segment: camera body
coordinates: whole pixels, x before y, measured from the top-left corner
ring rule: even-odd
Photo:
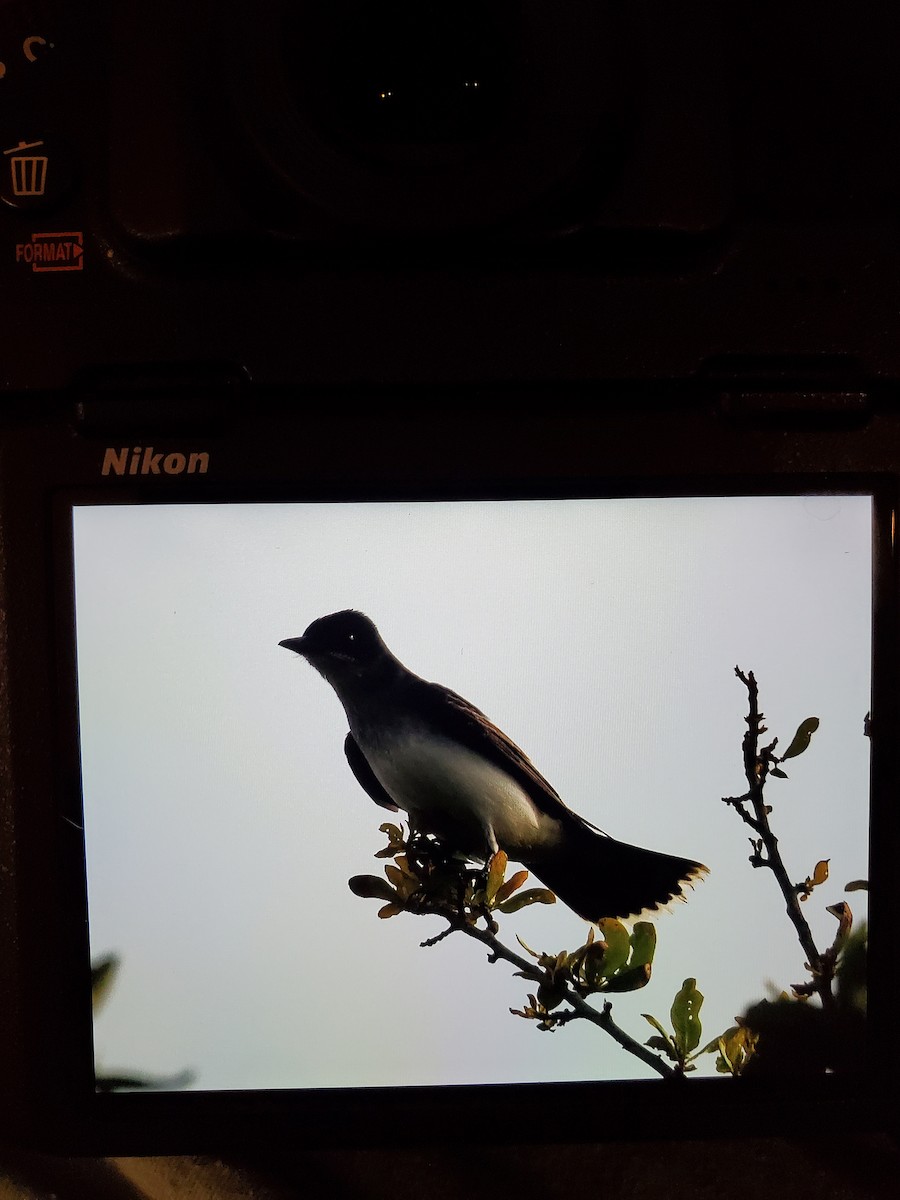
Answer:
[[[143,364],[229,363],[262,388],[325,383],[460,383],[695,378],[709,358],[842,355],[878,379],[891,375],[895,348],[885,321],[896,263],[897,168],[885,150],[900,106],[885,38],[871,12],[865,23],[802,5],[766,20],[759,7],[695,4],[674,14],[663,4],[566,5],[551,15],[539,4],[464,6],[451,29],[409,29],[411,4],[329,6],[330,17],[272,1],[246,19],[240,5],[160,5],[153,23],[133,4],[91,6],[91,12],[4,5],[4,192],[9,249],[0,267],[7,302],[4,389],[12,395],[70,388],[82,370]],[[380,113],[395,76],[410,98],[395,119]],[[475,90],[479,72],[488,107],[466,107]],[[347,96],[349,63],[364,92]],[[433,84],[421,60],[437,62]]]
[[[889,807],[897,779],[897,579],[889,516],[900,493],[900,348],[893,328],[900,250],[893,134],[900,122],[900,93],[878,7],[859,18],[844,8],[690,4],[465,4],[427,20],[416,3],[218,4],[97,4],[82,12],[51,1],[0,8],[5,253],[0,258],[4,321],[0,515],[3,601],[4,958],[5,1106],[19,1135],[47,1146],[138,1152],[213,1147],[226,1130],[234,1141],[295,1136],[299,1120],[311,1142],[371,1141],[385,1103],[416,1139],[450,1130],[461,1107],[486,1136],[594,1137],[598,1126],[584,1097],[604,1103],[606,1135],[626,1134],[646,1109],[645,1084],[546,1084],[504,1088],[502,1117],[492,1088],[186,1094],[94,1095],[78,702],[71,505],[221,505],[245,500],[311,503],[611,496],[755,495],[870,490],[877,500],[873,713],[871,1029],[885,1031],[898,979],[889,941],[896,905],[889,886],[899,840]],[[826,1117],[872,1121],[868,1073],[850,1082],[819,1079],[804,1110],[764,1083],[723,1094],[719,1081],[699,1081],[669,1125],[677,1131],[818,1127]]]

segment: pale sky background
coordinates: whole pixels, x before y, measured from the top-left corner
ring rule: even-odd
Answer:
[[[770,730],[785,749],[799,722],[813,714],[822,721],[811,748],[766,789],[787,870],[798,882],[829,857],[832,877],[804,906],[820,948],[831,943],[837,924],[824,908],[844,897],[844,883],[867,875],[869,753],[862,722],[870,704],[871,502],[867,496],[432,503],[81,506],[74,513],[80,706],[92,956],[121,954],[120,975],[95,1025],[98,1070],[164,1074],[192,1069],[197,1089],[263,1088],[656,1078],[598,1029],[580,1022],[550,1035],[509,1014],[533,988],[461,934],[425,950],[418,944],[444,926],[437,918],[376,918],[379,902],[353,897],[346,884],[350,875],[382,872],[380,823],[391,818],[362,792],[344,760],[345,715],[332,690],[305,662],[277,645],[326,613],[353,606],[369,614],[396,655],[413,671],[461,692],[513,737],[570,806],[620,839],[698,859],[712,870],[688,901],[657,920],[659,943],[652,981],[642,991],[612,997],[614,1019],[641,1042],[654,1032],[639,1014],[651,1012],[668,1027],[672,997],[688,975],[699,980],[704,1042],[727,1029],[748,1004],[805,978],[803,956],[772,874],[749,866],[748,830],[720,798],[746,791],[740,752],[747,698],[733,666],[756,671]],[[589,927],[559,903],[501,919],[501,938],[553,952],[581,945]],[[864,917],[865,895],[848,897],[857,917]]]

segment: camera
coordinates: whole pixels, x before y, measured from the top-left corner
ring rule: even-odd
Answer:
[[[879,18],[817,8],[597,3],[284,3],[98,4],[79,10],[52,1],[0,8],[4,337],[1,488],[4,1108],[10,1130],[31,1144],[102,1153],[179,1152],[303,1137],[311,1144],[360,1145],[379,1139],[386,1113],[420,1142],[455,1137],[572,1139],[622,1135],[662,1105],[669,1135],[873,1122],[876,1070],[893,1059],[892,867],[900,847],[891,805],[898,775],[897,348],[891,329],[898,181],[889,148],[900,96]],[[675,912],[589,930],[564,903],[514,904],[517,864],[475,863],[445,929],[421,882],[448,862],[426,856],[405,816],[373,806],[345,744],[347,720],[322,681],[279,648],[328,613],[362,610],[409,669],[478,705],[584,820],[620,840],[698,860],[710,871]],[[804,1011],[830,1014],[853,921],[871,947],[846,1033],[811,1061],[777,1049],[744,1077],[729,1054],[770,977]],[[747,744],[749,671],[780,742]],[[769,860],[767,804],[787,864],[780,896]],[[784,1084],[802,1078],[804,1105]]]

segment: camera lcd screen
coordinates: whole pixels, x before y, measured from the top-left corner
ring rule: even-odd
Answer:
[[[447,926],[439,917],[401,912],[378,919],[384,902],[351,893],[349,877],[384,872],[382,824],[406,819],[374,804],[352,774],[343,750],[348,721],[333,689],[307,662],[278,645],[326,614],[353,608],[373,619],[389,649],[413,672],[465,696],[516,743],[569,807],[618,840],[703,862],[710,874],[654,921],[658,944],[647,986],[606,996],[616,1023],[641,1045],[656,1034],[645,1013],[668,1030],[673,999],[687,978],[703,993],[701,1045],[726,1031],[750,1005],[805,980],[804,955],[771,872],[751,866],[751,832],[724,799],[747,791],[741,750],[748,696],[734,668],[755,672],[768,731],[783,751],[807,717],[820,720],[807,750],[766,783],[772,826],[791,877],[801,882],[827,859],[828,874],[802,906],[817,943],[831,946],[838,925],[827,907],[849,899],[857,926],[865,919],[865,891],[844,892],[868,872],[869,744],[863,728],[870,703],[872,645],[872,496],[804,495],[336,503],[78,504],[72,507],[79,723],[91,957],[116,956],[120,966],[93,1022],[96,1075],[206,1091],[652,1079],[655,1073],[595,1025],[576,1020],[550,1034],[522,1015],[536,987],[460,932],[423,947]],[[498,915],[499,939],[522,957],[584,945],[590,926],[561,901]],[[716,1075],[716,1054],[696,1058],[697,1075]]]

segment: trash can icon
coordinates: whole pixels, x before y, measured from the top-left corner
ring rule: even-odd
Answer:
[[[44,195],[46,183],[48,159],[46,155],[23,153],[27,151],[32,151],[43,146],[43,141],[28,143],[21,140],[18,145],[4,151],[4,155],[9,157],[13,195],[17,197],[35,197]]]

